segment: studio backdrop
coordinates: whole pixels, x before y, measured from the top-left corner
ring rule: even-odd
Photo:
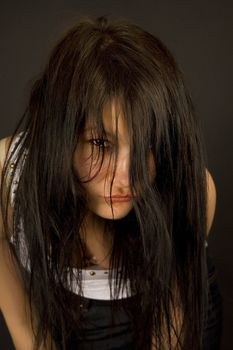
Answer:
[[[1,90],[0,139],[10,135],[23,112],[28,99],[31,86],[44,65],[52,47],[63,31],[85,15],[97,16],[106,14],[113,18],[127,19],[141,26],[161,38],[174,55],[183,72],[197,112],[201,119],[208,158],[207,166],[215,182],[217,194],[216,210],[213,224],[208,239],[210,251],[218,272],[219,285],[223,299],[223,321],[222,350],[232,350],[233,314],[233,237],[232,214],[233,188],[232,184],[233,172],[232,152],[233,146],[233,83],[233,2],[224,0],[212,1],[171,1],[167,0],[121,1],[58,0],[54,1],[33,2],[27,1],[6,1],[1,4],[0,21],[0,44],[1,50],[0,61],[1,67],[0,78]],[[13,346],[2,315],[0,321],[0,349],[11,350]]]

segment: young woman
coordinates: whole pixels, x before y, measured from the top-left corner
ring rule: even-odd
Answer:
[[[215,212],[216,192],[214,182],[206,167],[206,160],[199,120],[196,115],[181,73],[171,54],[161,41],[143,29],[126,21],[108,21],[105,16],[95,19],[84,19],[66,32],[56,45],[44,70],[34,84],[26,110],[12,136],[1,140],[1,154],[2,174],[1,186],[0,307],[17,350],[42,349],[194,349],[217,349],[220,340],[221,316],[220,300],[213,267],[207,254],[207,237]]]

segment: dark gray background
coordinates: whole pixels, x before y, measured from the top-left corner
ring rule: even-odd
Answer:
[[[184,73],[196,107],[197,113],[201,116],[208,157],[208,162],[207,166],[214,179],[217,192],[217,203],[215,216],[209,239],[209,247],[216,266],[218,270],[220,287],[224,303],[224,312],[222,346],[223,350],[232,349],[233,313],[233,262],[232,251],[233,243],[232,220],[232,181],[233,177],[232,146],[233,93],[232,91],[233,73],[232,65],[233,59],[233,1],[178,1],[172,0],[146,1],[96,1],[92,0],[74,1],[63,1],[10,1],[1,4],[0,25],[0,61],[1,65],[0,76],[1,93],[0,104],[0,138],[10,135],[17,120],[24,110],[32,83],[46,61],[50,50],[62,32],[83,15],[98,15],[109,14],[111,18],[123,18],[128,19],[150,31],[161,38],[175,56]],[[0,319],[0,349],[11,349],[10,340],[5,327],[3,319]]]

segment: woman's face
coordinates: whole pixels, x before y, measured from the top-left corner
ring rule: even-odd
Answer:
[[[109,219],[113,219],[113,214],[115,219],[120,219],[126,216],[131,210],[133,206],[132,201],[133,192],[131,193],[129,185],[129,165],[130,149],[129,138],[123,113],[121,111],[118,118],[118,155],[114,178],[113,180],[114,164],[114,156],[116,128],[115,123],[115,107],[113,103],[108,105],[104,108],[103,115],[103,122],[106,135],[106,139],[101,139],[93,129],[92,125],[86,125],[85,129],[77,146],[74,156],[74,168],[77,175],[82,182],[83,180],[83,186],[86,191],[88,199],[88,206],[90,211],[102,218]],[[151,181],[153,181],[155,174],[155,164],[151,153],[148,157],[148,168]],[[111,210],[110,192],[112,179],[113,179],[112,188],[112,208]],[[104,158],[101,166],[102,157],[101,150],[104,146]],[[90,179],[90,181],[84,182]],[[113,118],[110,117],[112,114]]]

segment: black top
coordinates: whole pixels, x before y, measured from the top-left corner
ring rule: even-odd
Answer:
[[[103,300],[91,299],[79,296],[69,291],[73,298],[81,298],[81,303],[84,326],[84,332],[82,335],[86,339],[81,341],[81,335],[74,330],[72,331],[71,335],[67,341],[67,350],[74,350],[78,349],[87,350],[135,350],[133,339],[132,325],[130,319],[125,310],[124,305],[129,299],[133,300],[134,296],[133,297],[114,300],[114,303],[118,303],[119,309],[118,307],[114,317],[116,321],[114,325],[111,324],[111,313],[110,300]],[[209,290],[208,319],[205,328],[203,343],[203,350],[215,350],[220,349],[220,345],[222,328],[222,297],[219,290],[217,280],[217,272],[207,248],[207,259],[209,286]]]

